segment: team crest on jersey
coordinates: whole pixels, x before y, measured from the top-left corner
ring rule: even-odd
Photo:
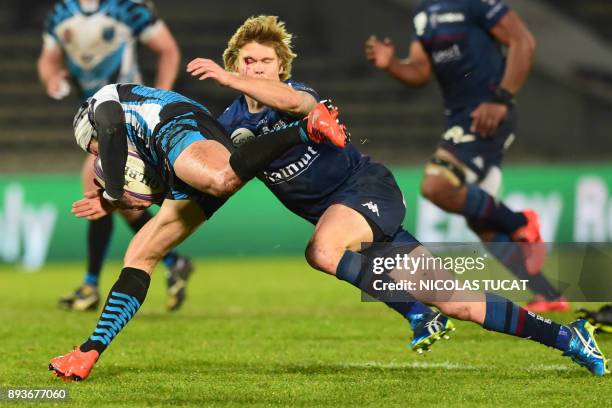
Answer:
[[[415,16],[413,21],[416,33],[418,36],[422,36],[425,32],[425,31],[427,24],[428,19],[427,14],[426,12],[420,12]]]
[[[106,42],[110,42],[114,39],[115,35],[115,28],[111,26],[104,28],[102,33],[102,37]]]

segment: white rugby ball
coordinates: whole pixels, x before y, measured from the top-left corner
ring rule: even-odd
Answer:
[[[159,175],[154,170],[151,166],[147,165],[137,153],[129,150],[125,168],[125,182],[124,189],[126,193],[136,198],[158,204],[162,202],[167,193],[167,188]],[[104,173],[100,157],[97,157],[94,163],[94,171],[96,179],[103,188],[105,185]]]
[[[238,147],[247,141],[255,137],[254,133],[251,130],[247,128],[237,128],[230,136],[230,138],[232,142],[235,147]]]

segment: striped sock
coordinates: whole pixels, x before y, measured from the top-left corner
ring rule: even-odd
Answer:
[[[509,209],[503,202],[499,202],[493,197],[475,185],[469,184],[463,214],[466,218],[474,220],[483,221],[489,225],[492,229],[510,234],[527,223],[525,216],[520,212],[515,212]]]
[[[569,329],[550,320],[530,312],[505,298],[492,293],[486,293],[486,315],[483,327],[488,330],[507,334],[532,340],[548,346],[556,348],[562,351],[566,351],[569,343]]]
[[[133,268],[124,268],[121,273],[119,278],[111,290],[104,308],[96,327],[91,336],[80,346],[80,350],[84,352],[95,350],[101,354],[136,313],[145,299],[150,282],[150,276],[145,272],[141,270]]]
[[[502,233],[497,233],[491,242],[483,242],[490,252],[518,278],[524,280],[528,280],[527,287],[535,294],[543,295],[546,300],[554,300],[559,298],[561,294],[540,271],[538,274],[532,275],[527,271],[526,266],[525,252],[517,245],[513,243],[510,235]]]

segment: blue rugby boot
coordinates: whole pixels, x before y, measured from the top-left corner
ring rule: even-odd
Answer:
[[[580,319],[573,322],[568,325],[571,331],[572,335],[570,340],[568,350],[562,355],[570,357],[573,361],[589,370],[594,376],[603,376],[610,372],[607,367],[608,361],[597,344],[594,335],[595,327],[585,320]]]
[[[410,343],[412,350],[420,354],[430,350],[430,348],[436,341],[442,339],[450,339],[449,333],[455,330],[455,326],[449,318],[443,314],[434,312],[415,315],[410,316],[410,323],[413,330],[413,337]]]

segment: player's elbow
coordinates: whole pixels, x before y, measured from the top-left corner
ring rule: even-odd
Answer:
[[[520,47],[526,55],[527,55],[531,58],[535,52],[537,45],[535,38],[528,30],[524,30],[524,31],[517,41],[519,43]]]

